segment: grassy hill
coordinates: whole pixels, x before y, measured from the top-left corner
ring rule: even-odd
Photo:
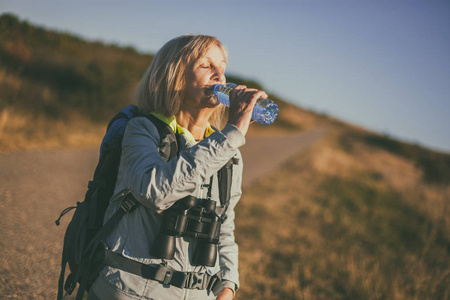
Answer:
[[[240,246],[242,288],[236,299],[437,299],[450,299],[450,215],[449,210],[450,188],[447,177],[433,181],[420,161],[367,142],[373,135],[360,130],[345,128],[331,128],[330,135],[301,155],[295,156],[275,172],[246,190],[237,210],[237,240]],[[447,164],[435,161],[440,167],[448,169],[448,156],[444,156]]]
[[[237,210],[237,226],[236,237],[240,246],[240,263],[242,287],[235,299],[450,299],[450,155],[392,139],[334,119],[308,111],[285,102],[274,95],[269,95],[280,105],[280,116],[273,125],[266,127],[252,125],[250,135],[286,134],[318,127],[326,128],[328,135],[304,153],[293,157],[275,172],[246,189]],[[0,19],[0,151],[65,147],[97,146],[109,118],[119,109],[131,102],[133,92],[141,76],[152,59],[152,55],[137,53],[134,49],[86,41],[73,35],[51,31],[31,25],[11,15],[2,15]],[[255,86],[259,84],[238,77],[228,76],[228,80]]]
[[[50,147],[69,145],[76,146],[92,144],[103,131],[104,122],[125,104],[130,102],[130,96],[152,58],[151,55],[138,54],[133,48],[122,48],[97,42],[87,42],[73,35],[51,31],[31,25],[11,15],[2,15],[0,19],[0,96],[0,150],[12,150],[16,149]]]

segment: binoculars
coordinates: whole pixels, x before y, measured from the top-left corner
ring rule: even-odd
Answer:
[[[159,233],[151,249],[150,255],[160,258],[169,259],[174,259],[176,237],[190,236],[197,239],[197,243],[193,259],[193,264],[214,267],[217,257],[217,250],[219,239],[221,225],[224,219],[216,214],[216,202],[209,199],[198,199],[192,196],[188,196],[177,201],[174,205],[164,212],[163,219]]]

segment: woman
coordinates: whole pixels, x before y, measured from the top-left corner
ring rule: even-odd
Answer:
[[[106,220],[118,210],[125,194],[129,191],[140,204],[135,210],[125,215],[107,240],[108,247],[115,253],[142,264],[170,271],[165,273],[164,279],[147,279],[153,276],[140,276],[108,265],[104,268],[90,290],[89,299],[215,299],[211,285],[204,284],[205,279],[210,283],[213,275],[221,279],[214,282],[214,292],[218,293],[217,299],[232,299],[239,285],[237,265],[238,259],[238,248],[234,240],[234,208],[241,194],[242,161],[238,148],[244,144],[253,108],[258,98],[268,98],[265,92],[238,85],[230,94],[230,105],[228,121],[222,130],[214,130],[209,121],[218,129],[225,109],[211,92],[212,84],[225,84],[226,53],[222,44],[215,37],[200,35],[185,35],[169,41],[156,55],[137,89],[136,104],[144,114],[152,114],[172,127],[178,135],[179,155],[167,162],[163,161],[158,151],[160,135],[154,124],[147,117],[136,117],[129,122],[124,135],[122,155],[115,191],[105,216]],[[182,198],[193,196],[197,199],[211,198],[220,209],[217,172],[232,158],[237,158],[232,168],[231,193],[229,204],[225,212],[226,216],[221,227],[218,245],[218,259],[210,267],[193,262],[198,241],[195,237],[185,236],[176,239],[174,259],[163,259],[153,255],[152,248],[157,237],[166,211]],[[172,285],[171,276],[175,274],[188,276],[183,287]]]

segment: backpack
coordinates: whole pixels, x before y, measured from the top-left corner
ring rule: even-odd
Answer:
[[[138,204],[130,193],[124,197],[120,209],[104,224],[104,216],[115,187],[122,149],[122,142],[126,125],[132,118],[143,115],[136,106],[130,105],[122,110],[109,122],[106,133],[101,144],[99,161],[94,172],[93,179],[89,182],[84,201],[78,202],[77,206],[69,207],[62,211],[60,217],[54,222],[59,225],[60,218],[73,209],[76,210],[65,232],[60,275],[58,285],[58,294],[57,299],[61,299],[67,295],[71,295],[78,283],[79,286],[76,299],[82,299],[84,292],[88,290],[102,268],[102,257],[97,257],[96,248],[101,241],[105,239],[112,230],[119,222],[122,216],[126,213],[133,210]],[[160,136],[159,153],[165,162],[178,155],[178,148],[177,137],[171,128],[153,115],[145,115],[156,127]],[[65,281],[65,270],[68,263],[70,273]]]

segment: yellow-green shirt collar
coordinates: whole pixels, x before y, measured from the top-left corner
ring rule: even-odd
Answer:
[[[175,133],[184,134],[189,141],[193,144],[197,143],[196,142],[195,138],[193,136],[187,129],[180,126],[176,121],[176,120],[175,116],[169,117],[167,117],[161,114],[157,113],[152,113],[153,115],[171,127],[171,128]],[[205,137],[207,137],[212,134],[214,130],[208,122],[207,127],[205,133]]]
[[[161,114],[157,113],[150,113],[171,127],[171,128],[175,133],[177,130],[177,124],[175,116],[169,117],[167,117]]]

